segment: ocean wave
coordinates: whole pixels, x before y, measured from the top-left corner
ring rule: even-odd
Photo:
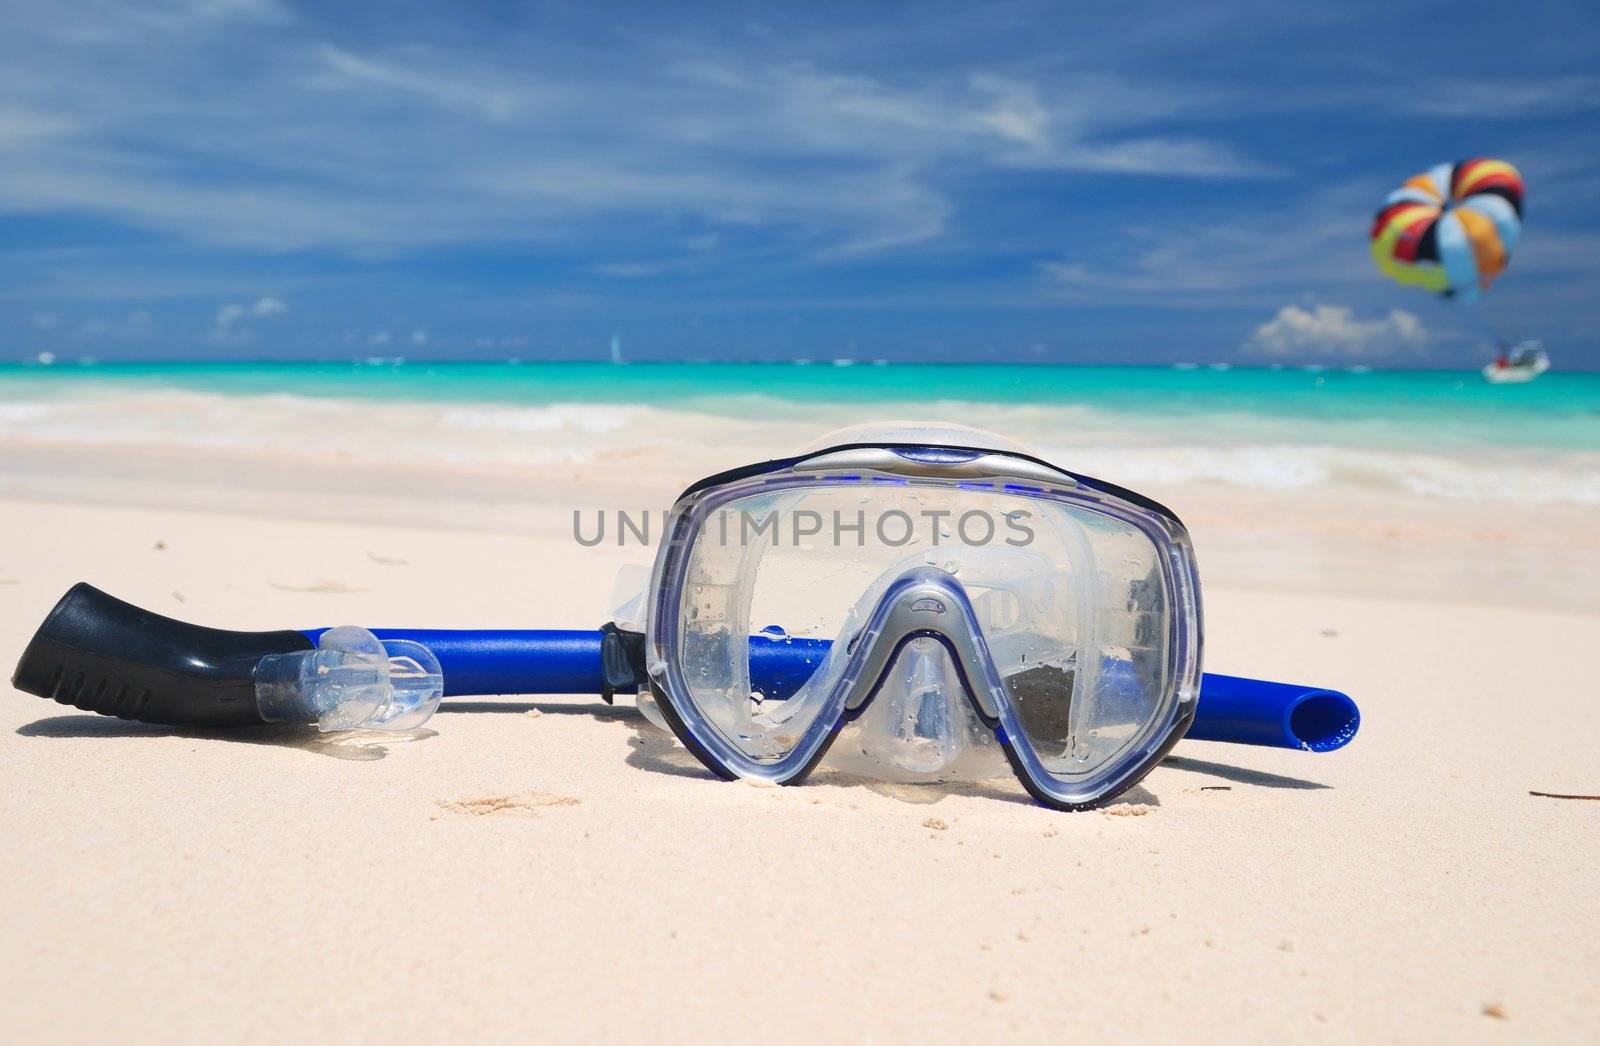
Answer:
[[[679,407],[619,403],[528,404],[325,398],[282,393],[248,395],[165,388],[85,388],[5,394],[0,400],[0,440],[102,447],[110,454],[133,448],[240,453],[301,458],[397,459],[437,465],[491,468],[586,465],[609,457],[634,467],[711,472],[739,461],[786,454],[833,427],[907,413],[904,404],[775,402],[753,395],[714,412],[695,399]],[[1385,446],[1370,428],[1351,428],[1353,444],[1294,442],[1292,423],[1239,414],[1140,419],[1079,405],[998,405],[944,402],[926,404],[917,415],[952,418],[1012,435],[1067,467],[1135,488],[1207,483],[1269,492],[1339,487],[1396,491],[1430,499],[1600,506],[1600,454],[1516,449],[1421,451]]]
[[[641,411],[631,407],[563,404],[517,408],[404,401],[347,400],[286,394],[234,395],[167,389],[95,391],[0,403],[0,439],[120,448],[193,449],[317,457],[332,453],[352,456],[397,457],[444,463],[532,465],[587,462],[594,457],[596,437],[621,431],[637,421]]]
[[[1600,506],[1600,455],[1545,455],[1511,452],[1486,457],[1390,452],[1322,446],[1279,445],[1123,447],[1090,445],[1045,447],[1044,456],[1083,473],[1103,477],[1129,487],[1211,483],[1256,490],[1285,491],[1331,486],[1396,490],[1433,499],[1472,502],[1503,502]]]
[[[536,407],[464,406],[441,410],[440,419],[446,425],[465,432],[498,432],[520,434],[575,432],[590,435],[603,435],[619,431],[638,421],[643,413],[641,409],[620,406],[556,404],[550,406]]]

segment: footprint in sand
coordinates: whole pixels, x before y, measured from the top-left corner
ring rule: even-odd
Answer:
[[[549,792],[532,790],[516,793],[450,801],[436,800],[438,807],[450,812],[474,816],[531,816],[546,808],[574,806],[582,802],[578,798]]]

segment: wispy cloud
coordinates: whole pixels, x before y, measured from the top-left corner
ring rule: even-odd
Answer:
[[[39,139],[66,134],[74,130],[77,125],[71,118],[12,104],[0,104],[0,151],[14,149],[31,144]]]
[[[1443,80],[1406,97],[1403,104],[1406,109],[1419,115],[1492,121],[1564,117],[1600,109],[1600,77],[1588,75],[1557,75],[1540,77]]]
[[[315,49],[320,63],[301,83],[314,88],[332,91],[370,88],[411,96],[426,103],[450,109],[462,109],[498,122],[509,120],[515,115],[520,96],[528,93],[511,86],[483,82],[481,77],[458,69],[440,70],[441,55],[431,50],[417,48],[407,60],[383,61],[358,55],[336,45],[324,44]]]
[[[628,279],[641,278],[658,275],[680,266],[680,262],[675,259],[649,262],[609,262],[596,264],[593,270],[598,274],[611,277]]]
[[[1269,169],[1224,142],[1145,128],[1204,106],[1201,93],[1113,76],[1002,73],[975,65],[955,77],[899,65],[891,75],[716,50],[642,46],[602,62],[527,38],[468,49],[440,41],[347,43],[267,0],[168,4],[156,12],[112,3],[95,34],[84,35],[71,15],[36,5],[0,53],[0,84],[13,99],[0,114],[0,142],[26,139],[30,147],[0,170],[0,208],[90,212],[201,243],[281,251],[321,248],[356,254],[488,240],[535,242],[577,237],[620,216],[686,215],[711,226],[758,226],[813,257],[850,257],[938,238],[959,206],[944,182],[951,169],[1117,172],[1178,179],[1255,177]],[[247,49],[216,34],[230,20],[255,26]],[[129,46],[155,32],[160,46]]]
[[[1255,177],[1269,172],[1267,165],[1240,156],[1227,144],[1195,137],[1141,134],[1139,128],[1221,103],[1208,94],[1134,81],[1106,74],[1058,76],[1033,80],[976,69],[956,83],[894,84],[873,76],[835,72],[802,62],[773,66],[724,60],[679,64],[672,71],[685,80],[715,88],[739,103],[730,110],[692,112],[676,121],[684,136],[705,141],[738,141],[780,153],[851,156],[898,164],[959,160],[996,167],[1134,173],[1171,178]]]
[[[1374,192],[1362,182],[1330,187],[1287,206],[1246,208],[1231,217],[1126,227],[1118,231],[1118,250],[1086,261],[1075,257],[1040,261],[1038,270],[1046,296],[1054,300],[1080,304],[1134,303],[1162,307],[1235,307],[1281,301],[1285,295],[1371,283],[1376,279],[1365,241],[1365,221]]]
[[[32,319],[32,326],[35,331],[45,334],[59,334],[69,342],[81,344],[102,341],[124,343],[145,339],[155,328],[153,317],[146,309],[135,309],[126,313],[110,315],[100,314],[83,317],[69,324],[53,313],[36,313]]]
[[[426,330],[428,351],[553,351],[619,325],[678,339],[682,351],[798,351],[802,340],[896,339],[910,355],[932,343],[1004,354],[1009,346],[1120,343],[1136,354],[1181,313],[1183,349],[1232,353],[1287,302],[1341,301],[1356,324],[1386,322],[1392,306],[1414,307],[1433,333],[1427,353],[1475,318],[1383,280],[1367,257],[1366,224],[1380,197],[1409,172],[1469,150],[1511,157],[1529,177],[1528,229],[1487,307],[1520,307],[1549,339],[1590,337],[1600,186],[1593,173],[1599,89],[1593,13],[1519,14],[1523,47],[1504,48],[1495,14],[1464,11],[1430,23],[1437,54],[1371,29],[1373,12],[1336,8],[1286,18],[1264,0],[1237,0],[1180,12],[1142,0],[1070,13],[1026,0],[980,5],[828,10],[755,2],[736,18],[636,6],[625,19],[581,4],[313,5],[300,0],[10,0],[0,51],[0,324],[47,343],[98,322],[109,345],[130,309],[156,316],[164,349],[181,330],[201,352],[270,332],[275,350],[358,352],[383,331],[396,352]],[[267,296],[294,303],[290,313],[253,312]],[[1423,22],[1429,13],[1400,10],[1384,16]]]
[[[135,6],[135,14],[147,20],[152,24],[170,27],[182,27],[200,23],[211,23],[235,20],[262,23],[280,23],[292,21],[293,16],[289,9],[277,0],[159,0],[153,3]]]

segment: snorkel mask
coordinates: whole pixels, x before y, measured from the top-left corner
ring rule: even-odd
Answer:
[[[1031,795],[1049,805],[1072,809],[1115,795],[1139,780],[1182,736],[1194,717],[1200,670],[1200,596],[1187,534],[1173,513],[1146,498],[1060,470],[1004,439],[974,429],[918,426],[842,430],[798,456],[725,473],[696,483],[676,503],[653,572],[642,630],[645,691],[638,705],[718,775],[793,784],[826,759],[836,769],[896,781],[985,780],[1013,770]]]
[[[1201,604],[1188,533],[1172,511],[1136,493],[1050,465],[1009,440],[963,426],[902,426],[844,429],[795,456],[722,473],[693,484],[675,503],[647,585],[600,631],[441,631],[397,629],[230,633],[169,621],[80,584],[61,600],[22,657],[14,682],[22,690],[92,710],[153,722],[211,726],[290,721],[348,726],[419,725],[443,695],[635,692],[638,707],[719,777],[796,784],[819,766],[897,782],[976,781],[1013,773],[1035,800],[1062,810],[1104,803],[1137,783],[1184,736],[1330,752],[1351,740],[1360,722],[1353,701],[1334,691],[1201,673]]]

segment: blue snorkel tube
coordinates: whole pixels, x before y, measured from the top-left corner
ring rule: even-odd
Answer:
[[[640,681],[608,676],[604,668],[605,633],[598,631],[477,631],[373,629],[380,640],[405,640],[421,644],[435,653],[444,674],[444,697],[512,694],[597,695],[632,689]],[[1202,675],[1197,714],[1185,738],[1330,753],[1348,744],[1359,730],[1360,712],[1351,697],[1333,690],[1209,673]],[[749,668],[763,693],[780,700],[804,683],[827,654],[829,641],[752,636]],[[322,630],[305,633],[314,641]]]
[[[20,659],[12,682],[19,690],[87,710],[162,725],[212,728],[288,721],[342,723],[339,697],[294,692],[294,679],[328,679],[330,668],[363,681],[373,708],[386,708],[395,727],[409,722],[405,709],[437,700],[440,673],[443,697],[502,695],[592,695],[609,701],[614,693],[634,691],[643,680],[625,647],[641,636],[616,630],[465,630],[375,629],[369,633],[384,645],[381,653],[351,653],[331,641],[348,642],[348,629],[247,633],[205,628],[153,614],[80,583],[67,593],[48,616]],[[1320,752],[1343,748],[1359,729],[1360,713],[1350,697],[1332,690],[1205,673],[1189,738]],[[787,698],[809,677],[827,653],[829,642],[762,634],[751,638],[750,669],[768,695]],[[402,675],[386,666],[382,653],[410,670]]]

